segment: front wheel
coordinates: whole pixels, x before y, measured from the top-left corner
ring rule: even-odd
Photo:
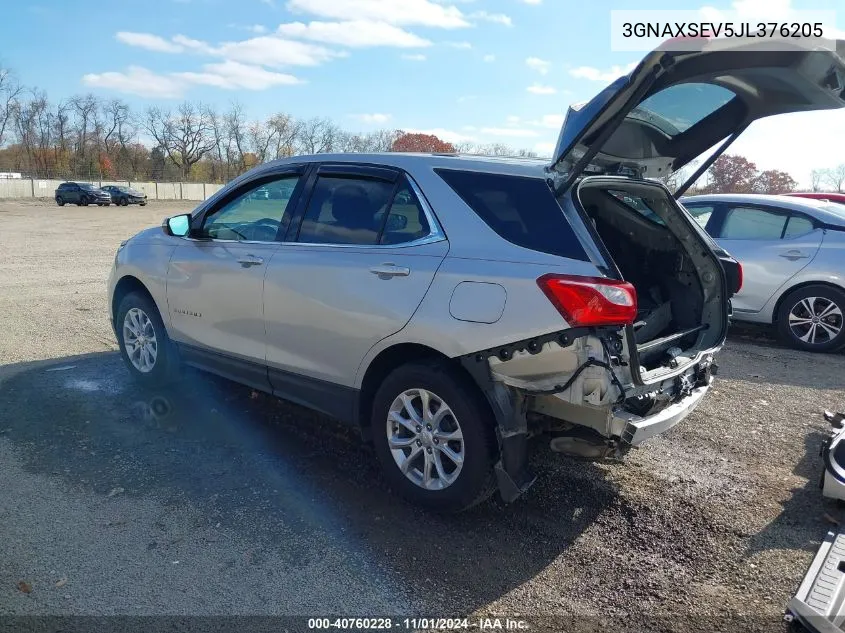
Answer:
[[[778,332],[782,340],[791,346],[801,350],[817,352],[828,352],[837,350],[845,345],[845,324],[842,319],[845,312],[845,291],[825,285],[812,285],[790,292],[781,303],[778,313]]]
[[[126,295],[121,301],[115,316],[115,327],[121,355],[133,378],[144,385],[152,387],[162,387],[178,376],[178,355],[169,338],[158,310],[150,298],[144,294],[134,292]]]
[[[82,196],[79,204],[82,206],[88,206],[89,202],[88,198],[86,196]]]
[[[122,198],[120,198],[119,201],[120,206],[127,206],[128,204],[128,199],[124,197]]]
[[[57,205],[61,207],[64,206],[65,202],[63,198],[60,196],[56,196],[56,201]]]
[[[495,449],[492,415],[486,402],[468,377],[443,362],[406,364],[393,371],[384,381],[375,395],[371,422],[375,449],[389,484],[403,496],[413,502],[433,509],[454,512],[465,510],[486,500],[495,490],[495,478],[493,468]]]

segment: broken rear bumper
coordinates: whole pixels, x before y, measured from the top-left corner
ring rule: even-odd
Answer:
[[[711,376],[705,385],[694,388],[691,393],[679,401],[668,406],[657,413],[643,417],[622,410],[614,413],[611,428],[620,430],[621,441],[635,447],[644,441],[664,432],[670,429],[679,423],[695,410],[711,386],[713,380]]]

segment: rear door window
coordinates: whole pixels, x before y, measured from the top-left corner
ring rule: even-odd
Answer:
[[[758,208],[737,206],[729,209],[725,218],[721,233],[721,239],[768,240],[778,240],[782,237],[788,217],[787,214]]]
[[[356,245],[377,245],[385,213],[388,208],[395,187],[394,183],[374,179],[333,176],[319,176],[312,192],[296,241],[302,243]]]
[[[785,239],[801,236],[811,232],[815,227],[813,223],[809,218],[803,216],[791,215],[788,221],[784,235]]]
[[[588,257],[573,231],[548,184],[541,178],[502,175],[468,171],[439,169],[437,173],[489,227],[505,240],[521,247],[558,256],[587,261]]]

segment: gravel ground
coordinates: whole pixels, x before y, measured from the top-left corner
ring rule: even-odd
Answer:
[[[350,431],[309,412],[224,381],[193,373],[178,392],[143,392],[127,378],[106,319],[105,279],[118,241],[191,206],[181,203],[122,208],[60,208],[44,203],[0,202],[0,499],[0,614],[169,615],[522,615],[531,619],[535,630],[561,630],[574,613],[589,625],[635,630],[783,630],[781,615],[826,531],[845,514],[820,496],[818,447],[826,431],[822,409],[845,409],[845,355],[809,355],[780,347],[765,330],[735,329],[719,359],[721,373],[703,405],[681,425],[629,455],[624,463],[585,463],[555,456],[539,447],[532,458],[539,481],[524,498],[509,506],[493,501],[458,517],[435,516],[409,506],[386,491],[372,454]]]

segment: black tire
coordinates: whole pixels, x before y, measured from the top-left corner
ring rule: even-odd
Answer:
[[[845,346],[845,323],[842,318],[845,313],[845,291],[829,286],[819,284],[806,286],[790,292],[781,302],[777,316],[777,327],[779,336],[783,342],[797,349],[814,352],[833,352]],[[827,316],[819,318],[827,310]],[[833,334],[838,328],[838,334]]]
[[[89,202],[87,196],[81,196],[79,204],[82,206],[88,206]]]
[[[140,206],[146,206],[148,202],[144,201],[140,203]]]
[[[437,511],[458,512],[471,508],[489,498],[495,490],[494,460],[496,453],[496,446],[493,417],[483,396],[468,376],[442,362],[435,361],[401,366],[389,374],[377,391],[374,399],[371,423],[374,447],[390,487],[411,502]],[[389,445],[387,423],[393,401],[408,390],[423,389],[434,394],[449,406],[458,422],[463,437],[461,449],[464,455],[462,466],[455,481],[438,491],[427,489],[412,481],[400,470]],[[421,466],[425,457],[421,451],[418,458]],[[422,470],[415,467],[413,460],[411,469],[421,474]],[[442,424],[454,425],[447,417]],[[413,447],[408,447],[402,454],[409,454]],[[414,407],[420,405],[417,397]],[[422,450],[432,451],[421,446]]]
[[[128,204],[128,199],[125,197],[121,197],[123,198],[119,198],[118,204],[121,206],[127,206]]]
[[[146,294],[138,292],[130,292],[122,299],[115,315],[115,328],[121,355],[130,373],[135,380],[147,387],[162,387],[172,383],[179,378],[179,361],[178,352],[168,336],[159,312],[153,301]],[[139,309],[148,317],[155,335],[157,352],[155,361],[150,371],[144,372],[134,365],[128,354],[125,343],[124,324],[127,313],[134,308]]]
[[[56,196],[55,200],[56,200],[57,205],[61,207],[64,206],[65,202],[62,196]]]

